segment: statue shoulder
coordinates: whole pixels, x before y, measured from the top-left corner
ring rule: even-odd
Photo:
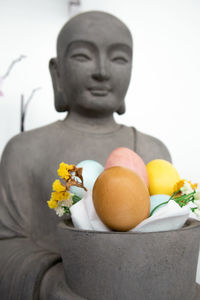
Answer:
[[[136,131],[136,150],[138,154],[142,157],[146,164],[147,163],[154,159],[164,159],[170,162],[172,161],[170,153],[166,145],[160,140],[159,139],[147,134],[141,132],[137,130]]]
[[[43,149],[46,142],[45,142],[49,137],[52,133],[53,130],[56,130],[56,121],[55,123],[35,129],[21,133],[11,138],[8,142],[4,149],[2,156],[2,160],[9,162],[10,160],[14,161],[15,160],[17,164],[22,162],[26,160],[27,161],[29,156],[32,156],[38,149],[42,150],[41,147],[43,147]]]

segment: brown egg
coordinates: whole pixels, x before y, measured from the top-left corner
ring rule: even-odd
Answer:
[[[123,167],[115,166],[117,167],[112,167],[105,170],[100,174],[95,183],[93,189],[93,201],[95,209],[99,217],[105,225],[106,225],[111,229],[117,231],[127,231],[133,228],[149,216],[150,208],[150,198],[147,186],[141,178],[133,171],[129,169]]]

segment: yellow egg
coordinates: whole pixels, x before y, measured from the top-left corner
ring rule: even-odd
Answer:
[[[93,201],[95,209],[102,222],[106,225],[113,230],[118,231],[127,231],[133,228],[149,216],[150,208],[150,197],[148,189],[143,179],[133,171],[124,167],[117,166],[106,169],[102,172],[97,179],[94,185],[93,190]]]
[[[155,159],[157,160],[153,160],[147,164],[147,170],[149,182],[149,189],[150,195],[162,194],[171,195],[173,194],[173,188],[176,183],[180,180],[180,177],[177,171],[173,165],[169,162],[165,160],[159,159]]]

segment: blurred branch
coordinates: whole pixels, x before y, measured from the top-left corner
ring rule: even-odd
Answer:
[[[7,76],[8,78],[8,76],[10,73],[14,65],[19,62],[23,59],[27,57],[24,55],[20,55],[17,59],[13,60],[9,66],[5,74],[2,76],[0,77],[4,80]]]
[[[80,12],[81,2],[81,0],[69,0],[68,3],[68,13],[69,17],[73,17],[76,14]]]
[[[79,0],[70,0],[69,3],[70,6],[75,6],[73,5],[77,6],[80,6],[81,5],[81,1]]]
[[[20,112],[21,119],[20,117],[20,131],[23,132],[24,130],[24,118],[25,114],[24,113],[24,108],[23,110],[24,106],[24,96],[22,93],[21,97],[21,101]]]
[[[37,91],[41,89],[41,87],[36,87],[38,88],[33,89],[25,104],[24,105],[24,113],[26,113],[26,111],[28,107],[28,106],[30,103],[30,102],[34,96],[34,95]]]
[[[38,88],[33,89],[31,93],[26,102],[25,101],[23,93],[21,96],[21,103],[20,112],[21,116],[20,123],[20,131],[23,132],[24,132],[24,127],[26,114],[28,107],[36,92],[42,88],[40,87],[36,87]]]

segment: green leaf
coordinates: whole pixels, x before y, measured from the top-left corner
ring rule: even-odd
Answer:
[[[74,204],[80,201],[82,199],[80,197],[74,194],[72,197],[73,203]]]
[[[197,208],[198,207],[194,208],[191,208],[191,211],[194,212]]]
[[[65,206],[62,206],[62,207],[64,210],[65,214],[69,214],[70,216],[71,213],[69,208]]]

